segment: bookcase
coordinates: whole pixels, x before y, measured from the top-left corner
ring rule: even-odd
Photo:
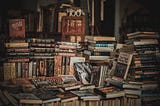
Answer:
[[[127,16],[127,21],[126,25],[127,31],[128,33],[138,31],[151,31],[160,32],[160,19],[159,21],[160,16],[159,14],[153,13],[151,13],[153,12],[146,9],[139,9],[139,10],[130,15]]]
[[[69,41],[69,38],[70,40],[72,35],[75,39],[74,41],[76,42],[79,41],[84,41],[85,31],[85,25],[84,27],[85,23],[85,17],[83,16],[78,16],[80,17],[76,16],[66,16],[62,17],[62,40],[67,41]],[[80,36],[79,38],[78,40],[78,36]]]

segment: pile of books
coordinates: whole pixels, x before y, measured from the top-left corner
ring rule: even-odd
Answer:
[[[110,53],[114,51],[116,46],[116,42],[115,37],[110,37],[94,36],[89,36],[91,37],[87,37],[86,40],[88,42],[88,46],[86,47],[89,49],[84,50],[84,55],[88,61],[107,61],[110,57]]]
[[[30,38],[28,41],[30,45],[30,55],[31,53],[30,57],[31,59],[30,64],[31,64],[29,68],[32,70],[32,75],[30,76],[53,76],[54,74],[54,64],[55,48],[55,40],[52,38],[48,39],[50,38]]]
[[[160,96],[159,86],[160,70],[160,64],[158,59],[158,55],[160,51],[159,44],[159,37],[158,33],[154,32],[134,32],[136,33],[131,33],[127,34],[128,39],[132,42],[129,43],[133,45],[135,50],[133,53],[133,60],[129,77],[130,81],[128,84],[124,85],[124,87],[128,93],[129,94],[137,95],[141,97],[143,102],[144,101],[153,100],[154,97],[154,100],[158,99]]]

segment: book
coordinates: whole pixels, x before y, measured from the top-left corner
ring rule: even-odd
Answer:
[[[135,41],[132,43],[136,46],[137,45],[147,45],[152,44],[150,45],[155,44],[153,45],[158,44],[159,44],[158,40],[156,38],[155,40],[145,41]]]
[[[31,93],[21,93],[17,94],[13,94],[13,96],[20,102],[18,103],[24,104],[22,103],[33,104],[42,104],[42,100],[33,94]]]
[[[77,57],[70,57],[70,65],[69,63],[70,69],[69,74],[71,75],[75,75],[75,69],[74,64],[78,62],[85,62],[85,58],[83,57],[79,57],[75,56]]]
[[[57,97],[61,98],[61,102],[65,102],[78,100],[78,96],[70,92],[62,92],[60,93],[59,93],[55,96],[59,96]]]
[[[124,97],[125,96],[125,92],[122,90],[116,87],[111,85],[112,86],[106,86],[97,88],[96,87],[94,91],[98,94],[99,94],[107,98],[111,98]]]
[[[115,37],[110,37],[98,36],[91,36],[87,39],[89,40],[96,41],[116,41]]]
[[[133,55],[128,53],[122,52],[121,51],[118,57],[118,60],[116,66],[116,68],[115,68],[113,77],[116,77],[123,80],[126,80],[129,69],[131,64]]]
[[[80,81],[84,84],[89,84],[90,82],[91,77],[91,73],[92,65],[90,63],[84,62],[78,62],[74,64],[75,71],[75,75],[78,81]]]
[[[23,43],[19,43],[15,42],[17,43],[13,42],[15,43],[9,42],[11,43],[5,43],[5,47],[9,48],[18,47],[18,48],[27,47],[29,46],[29,43],[25,42]]]
[[[134,95],[138,95],[139,97],[142,93],[142,91],[137,89],[124,89],[124,92],[127,94]]]
[[[129,84],[125,83],[124,85],[123,83],[123,88],[126,89],[141,89],[143,87],[141,85],[137,84]]]
[[[78,96],[80,99],[85,100],[100,100],[100,96],[94,93],[90,92],[86,90],[81,90],[83,91],[72,91],[70,92]]]
[[[77,80],[74,75],[60,75],[58,76],[62,79],[62,83],[65,83],[63,84],[73,82],[77,82]]]
[[[89,60],[101,60],[105,61],[111,58],[109,57],[111,56],[89,56]]]
[[[79,89],[79,90],[83,90],[94,89],[95,87],[95,85],[90,83],[88,84],[82,84],[80,88]]]
[[[59,92],[60,94],[60,90],[56,88],[48,89],[42,88],[38,88],[40,89],[36,89],[31,92],[43,101],[42,102],[42,103],[46,103],[60,101],[61,99],[57,96],[56,96]]]
[[[12,37],[23,37],[24,39],[25,35],[25,19],[10,19],[9,22],[9,35]]]
[[[139,32],[141,31],[137,32],[129,33],[127,35],[128,39],[134,40],[135,42],[135,40],[144,39],[155,39],[159,38],[159,37],[158,33],[154,32],[141,32],[143,31]]]
[[[114,51],[114,47],[94,47],[89,45],[88,48],[89,50],[101,52],[113,52]]]

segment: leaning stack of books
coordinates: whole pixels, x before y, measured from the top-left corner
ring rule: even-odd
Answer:
[[[140,83],[140,87],[139,89],[134,91],[137,92],[140,97],[142,97],[142,101],[151,100],[155,99],[154,100],[158,99],[160,96],[159,87],[160,69],[160,65],[157,55],[160,51],[159,44],[159,35],[155,32],[134,32],[136,33],[131,33],[127,34],[128,39],[133,43],[129,43],[133,45],[134,45],[135,50],[133,54],[133,60],[132,64],[129,78],[131,79],[129,80]],[[132,87],[136,84],[132,84],[131,83]],[[139,86],[139,85],[135,85],[137,86]]]
[[[84,55],[88,61],[105,61],[109,59],[110,55],[110,53],[114,51],[116,44],[116,42],[115,37],[109,37],[95,36],[91,36],[86,38],[88,40],[86,40],[88,43],[88,49],[86,50],[84,50]]]

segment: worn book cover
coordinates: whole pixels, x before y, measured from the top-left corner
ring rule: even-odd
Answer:
[[[126,80],[128,73],[132,60],[133,55],[128,53],[122,52],[120,52],[118,59],[118,60],[114,73],[113,78],[116,78],[120,80]]]
[[[13,95],[19,102],[20,103],[34,104],[41,104],[42,102],[42,100],[33,94],[31,93],[20,93],[18,94],[13,94]]]
[[[83,91],[71,91],[72,93],[76,95],[81,99],[83,99],[88,100],[86,99],[91,100],[100,100],[100,96],[94,93],[90,92],[86,90],[81,90]]]
[[[61,98],[61,102],[65,102],[77,100],[78,98],[78,96],[70,92],[60,92],[62,93],[58,93],[57,96]]]
[[[125,96],[125,92],[122,90],[114,86],[104,86],[106,87],[95,88],[95,90],[94,91],[99,94],[107,98],[112,98],[121,97]]]
[[[34,89],[32,92],[32,93],[42,100],[43,103],[53,102],[58,101],[60,101],[60,98],[57,96],[56,96],[60,91],[60,90],[56,88],[49,89],[41,88],[37,88],[39,89]]]
[[[25,37],[25,20],[23,19],[10,19],[9,22],[9,35],[12,37]]]

